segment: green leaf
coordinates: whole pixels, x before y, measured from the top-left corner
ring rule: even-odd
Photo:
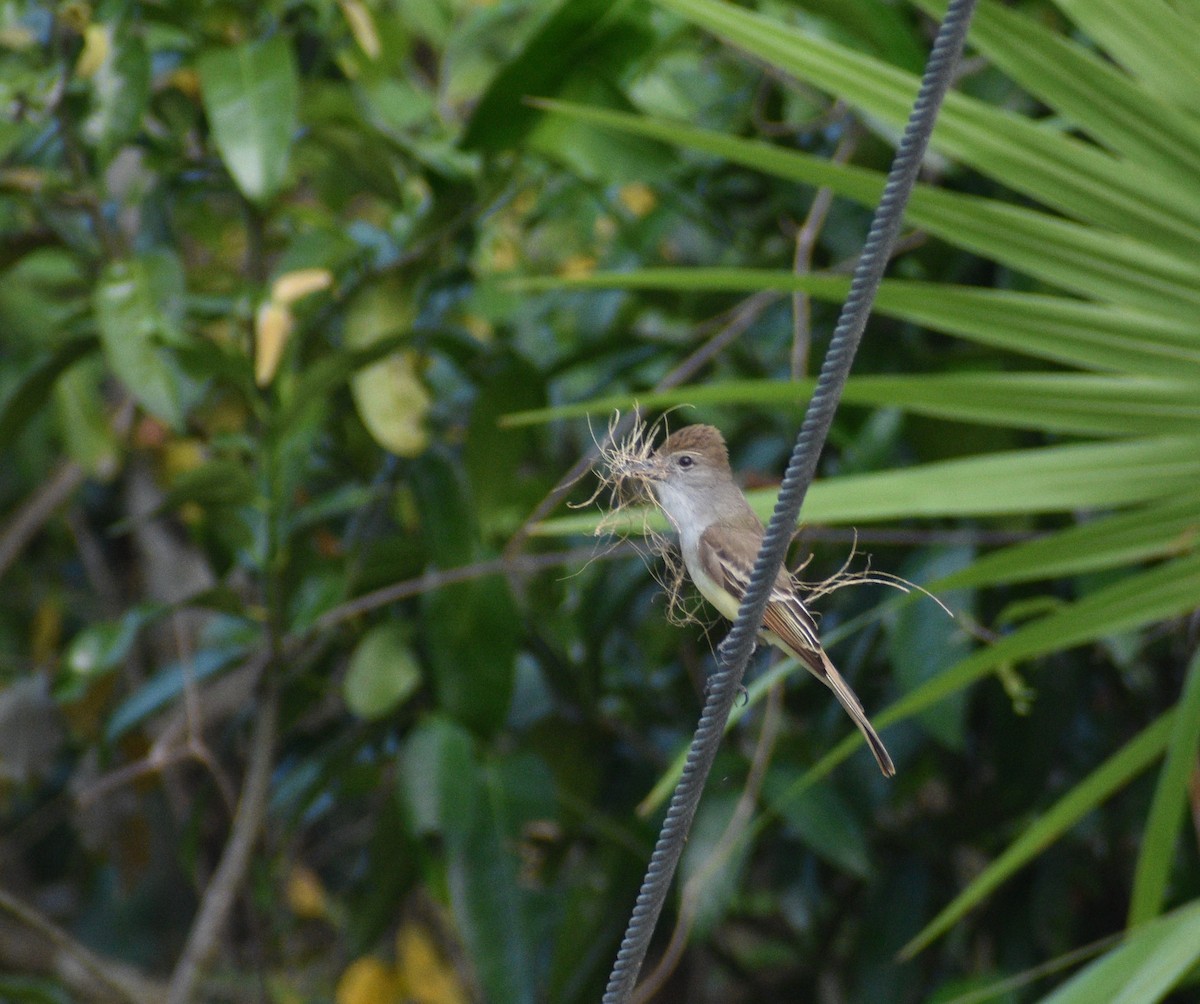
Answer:
[[[1200,545],[1200,495],[1182,494],[1128,512],[1099,518],[1041,538],[1008,547],[976,560],[972,565],[933,584],[934,589],[987,585],[1058,578],[1127,565],[1155,558],[1186,554]]]
[[[1127,925],[1132,928],[1150,921],[1161,912],[1189,795],[1189,782],[1195,770],[1200,741],[1200,652],[1196,653],[1190,665],[1175,716],[1175,724],[1145,826],[1143,840],[1136,867]]]
[[[912,193],[905,219],[950,243],[978,253],[1060,288],[1160,316],[1190,323],[1200,305],[1200,282],[1185,253],[1165,250],[1135,234],[1114,233],[995,200],[919,186]],[[677,123],[641,118],[616,112],[544,102],[547,108],[590,122],[706,152],[759,171],[814,186],[824,186],[863,205],[874,206],[883,190],[883,175],[778,148],[766,142],[750,141]]]
[[[1191,381],[1200,375],[1200,348],[1193,321],[1141,310],[1044,294],[891,279],[883,281],[874,308],[877,312],[982,344],[1092,369],[1160,377],[1170,381]],[[746,293],[762,291],[803,292],[824,302],[841,303],[849,289],[847,280],[831,276],[745,268],[675,268],[661,267],[577,277],[512,280],[506,284],[519,290],[616,289]],[[682,391],[642,396],[638,400],[660,407],[681,400]],[[546,410],[545,417],[563,417],[587,412],[588,404]],[[595,407],[627,406],[628,397],[597,399]],[[510,417],[514,423],[537,420],[539,413]]]
[[[1119,160],[1083,140],[1044,127],[1025,116],[992,107],[953,90],[947,94],[931,145],[1018,191],[1082,221],[1137,236],[1149,246],[1160,246],[1184,252],[1200,238],[1200,215],[1189,187],[1157,176],[1147,185],[1146,172],[1130,172]],[[658,0],[659,4],[682,15],[776,67],[856,105],[898,129],[904,125],[917,90],[919,78],[830,41],[718,0]]]
[[[184,278],[181,263],[171,252],[160,250],[108,265],[98,282],[93,299],[101,340],[109,365],[143,407],[173,427],[180,428],[186,413],[197,394],[196,388],[184,374],[168,347],[186,343],[182,327],[184,316]]]
[[[1041,1004],[1154,1004],[1178,986],[1200,959],[1200,901],[1194,901],[1174,912],[1140,927],[1123,943],[1094,962],[1053,993],[1041,999]]]
[[[428,660],[433,672],[433,683],[441,707],[460,721],[483,733],[489,733],[499,728],[507,717],[514,686],[517,648],[521,632],[520,618],[503,579],[493,577],[451,586],[425,596],[424,607]]]
[[[768,802],[800,840],[826,861],[852,875],[865,878],[871,874],[870,853],[862,822],[833,785],[823,784],[810,787],[800,795],[778,802],[779,796],[790,790],[799,773],[794,768],[781,764],[772,767],[763,783]],[[744,846],[749,847],[750,841],[741,841]]]
[[[959,919],[985,899],[991,892],[1054,842],[1084,817],[1149,767],[1167,745],[1175,717],[1174,713],[1168,713],[1144,730],[1047,810],[1041,812],[1027,830],[900,950],[902,958],[910,958],[950,929]]]
[[[901,689],[906,692],[912,691],[966,656],[971,648],[970,638],[953,618],[959,616],[974,620],[974,595],[963,589],[952,594],[943,590],[937,596],[954,613],[953,617],[934,602],[917,601],[901,605],[892,620],[888,634],[889,659]],[[950,748],[962,749],[965,743],[965,694],[959,693],[922,712],[919,717],[923,726]],[[963,547],[930,552],[919,552],[906,562],[900,573],[902,577],[918,583],[926,583],[968,565],[973,554],[971,549]]]
[[[992,3],[979,3],[971,22],[971,45],[1030,94],[1086,130],[1091,137],[1120,155],[1153,170],[1170,173],[1190,187],[1200,166],[1200,129],[1184,108],[1175,107],[1126,75],[1092,47],[1048,29],[1042,22],[1022,12]],[[921,6],[940,17],[947,5],[937,0],[922,0]]]
[[[1200,554],[1171,561],[1150,570],[1123,578],[1004,636],[993,645],[979,650],[873,717],[878,729],[912,716],[994,672],[999,667],[1145,627],[1195,608],[1195,597],[1200,594]],[[785,797],[795,797],[829,773],[860,747],[862,740],[856,732],[833,748],[795,784]]]
[[[163,501],[160,511],[176,508],[184,503],[191,502],[206,508],[247,505],[258,496],[254,478],[246,463],[231,459],[215,458],[180,474],[175,478]]]
[[[471,829],[452,832],[447,835],[448,880],[454,912],[488,1000],[530,1004],[536,999],[534,957],[535,949],[511,841],[502,824],[509,795],[505,774],[489,765],[476,772],[475,793],[478,803]]]
[[[520,789],[529,779],[517,781],[517,788],[511,787],[517,775],[499,765],[482,763],[470,734],[461,725],[441,716],[431,716],[413,732],[404,748],[401,795],[408,805],[418,834],[440,836],[445,848],[446,875],[455,916],[488,1000],[522,1002],[534,1000],[533,947],[506,820],[522,799]]]
[[[740,794],[732,789],[708,792],[698,807],[679,865],[681,883],[685,884],[694,904],[693,929],[697,937],[703,939],[711,935],[725,917],[744,883],[746,863],[752,848],[748,841],[736,839],[727,844],[723,839],[737,807]]]
[[[116,621],[106,621],[89,625],[77,634],[68,647],[65,660],[68,667],[77,676],[91,678],[111,671],[119,667],[127,657],[140,631],[165,613],[168,608],[160,604],[142,604],[132,608]]]
[[[507,355],[490,361],[479,381],[479,390],[470,415],[464,448],[464,463],[471,481],[471,494],[481,531],[493,537],[506,536],[513,531],[542,496],[546,487],[540,480],[529,476],[529,462],[534,455],[535,439],[529,430],[518,430],[500,427],[500,417],[508,412],[540,405],[545,401],[544,379],[535,368],[515,355]]]
[[[93,477],[102,481],[110,479],[118,469],[118,460],[124,443],[113,427],[103,391],[107,376],[104,360],[98,355],[89,355],[86,359],[61,374],[52,389],[56,423],[69,455]]]
[[[1001,452],[876,473],[842,477],[816,483],[810,488],[801,517],[807,523],[841,525],[923,516],[995,515],[1092,509],[1150,501],[1190,490],[1200,476],[1200,440],[1189,436],[1080,444]],[[550,519],[538,525],[535,532],[542,535],[593,533],[601,517],[596,512]],[[746,496],[760,517],[767,518],[774,507],[776,491],[752,489]],[[642,511],[630,508],[612,528],[612,533],[640,533],[645,521]],[[648,525],[661,527],[661,520],[652,515]]]
[[[444,716],[433,715],[421,722],[408,738],[401,759],[400,796],[408,806],[415,832],[421,835],[443,835],[455,831],[468,831],[472,826],[478,803],[476,787],[478,767],[475,761],[474,741],[469,732],[459,724]]]
[[[653,42],[653,37],[644,26],[645,16],[630,10],[630,3],[607,0],[561,0],[513,59],[506,63],[476,104],[462,141],[464,148],[497,151],[518,146],[540,115],[526,103],[526,98],[556,96],[572,78],[596,79],[617,75],[625,64],[643,53]]]
[[[1200,93],[1200,70],[1193,56],[1200,45],[1200,26],[1162,0],[1140,0],[1135,4],[1114,0],[1057,0],[1058,4],[1092,39],[1100,44],[1118,63],[1123,65],[1151,91],[1177,106],[1186,109],[1194,107],[1196,95]]]
[[[234,47],[206,52],[198,62],[204,105],[222,158],[242,193],[254,203],[265,203],[278,193],[287,178],[289,153],[296,128],[299,84],[296,66],[288,41],[280,35],[265,41],[247,42]]]
[[[135,23],[132,19],[123,19],[107,27],[109,41],[105,58],[92,79],[92,109],[82,126],[83,135],[98,148],[101,162],[106,163],[141,127],[150,92],[150,60]]]
[[[421,682],[420,669],[408,642],[408,630],[400,623],[384,623],[373,628],[362,638],[352,655],[343,686],[343,694],[347,707],[358,716],[369,720],[386,717],[416,692]]]
[[[1200,380],[1062,373],[960,373],[943,375],[851,377],[841,397],[844,404],[893,408],[943,419],[1083,435],[1134,436],[1192,432],[1200,419]],[[814,381],[746,380],[704,384],[660,393],[632,394],[595,399],[577,404],[515,412],[504,417],[502,424],[514,427],[569,418],[602,415],[617,411],[666,409],[680,405],[791,405],[810,397]]]
[[[60,377],[77,362],[98,348],[97,339],[90,337],[69,339],[36,364],[22,376],[16,386],[0,406],[0,452],[6,450],[32,417],[45,407],[47,397]]]
[[[1047,616],[1022,626],[987,648],[980,649],[918,689],[904,697],[878,716],[876,723],[879,727],[909,716],[982,677],[1006,663],[1030,659],[1135,629],[1175,616],[1194,605],[1195,597],[1200,594],[1200,555],[1190,555],[1124,578],[1089,594]]]
[[[129,730],[163,709],[182,694],[187,686],[206,679],[231,665],[245,654],[244,646],[216,646],[198,651],[195,655],[168,665],[144,683],[116,708],[105,727],[105,739],[110,743],[117,741]]]

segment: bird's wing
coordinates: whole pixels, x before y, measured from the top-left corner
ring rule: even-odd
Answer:
[[[794,582],[785,569],[781,569],[772,588],[764,616],[763,630],[773,636],[815,676],[831,689],[841,705],[862,733],[885,776],[894,776],[895,767],[882,741],[869,721],[860,701],[823,650],[814,620],[803,604]],[[749,583],[754,561],[761,545],[761,535],[749,529],[714,526],[702,533],[699,555],[705,573],[741,602]]]
[[[761,535],[750,529],[711,525],[701,536],[699,554],[704,571],[740,602],[745,594],[761,543]],[[764,627],[776,635],[819,676],[823,676],[823,665],[817,654],[821,649],[816,624],[804,605],[789,574],[781,568],[772,587],[764,620]]]

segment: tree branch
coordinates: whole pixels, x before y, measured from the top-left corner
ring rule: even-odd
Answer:
[[[8,915],[30,934],[36,936],[36,941],[22,936],[18,928],[0,924],[0,966],[40,970],[51,973],[79,998],[109,1004],[155,1004],[163,999],[164,988],[126,965],[97,955],[38,911],[0,888],[0,912]]]
[[[181,956],[172,975],[167,1004],[190,1004],[201,971],[213,953],[249,867],[252,852],[264,823],[277,728],[279,698],[276,681],[271,673],[255,722],[250,756],[242,789],[229,837],[215,872],[205,891]]]

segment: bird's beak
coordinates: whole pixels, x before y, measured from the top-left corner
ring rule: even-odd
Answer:
[[[646,481],[657,481],[665,479],[662,466],[654,456],[648,459],[629,461],[626,468],[628,477]]]

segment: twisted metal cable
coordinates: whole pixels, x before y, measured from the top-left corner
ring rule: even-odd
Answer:
[[[719,649],[718,667],[709,680],[707,699],[606,988],[601,1004],[628,1004],[708,775],[763,618],[772,584],[783,563],[797,519],[881,281],[942,102],[963,47],[976,0],[951,0],[928,59],[922,82],[888,177],[792,454],[738,616]]]

